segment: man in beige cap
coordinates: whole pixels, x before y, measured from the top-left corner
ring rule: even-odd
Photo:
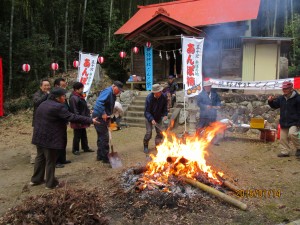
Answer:
[[[281,152],[276,156],[281,157],[289,157],[293,151],[289,142],[290,139],[297,150],[295,155],[300,158],[300,141],[299,137],[300,125],[300,95],[293,88],[293,82],[284,81],[282,85],[282,89],[283,95],[276,98],[273,96],[268,96],[268,103],[271,108],[276,109],[280,108],[280,120],[279,122],[281,127],[280,132],[280,146]]]
[[[152,92],[147,96],[145,104],[145,108],[144,115],[146,119],[146,133],[144,137],[144,153],[149,153],[148,143],[152,136],[152,131],[153,125],[155,125],[163,120],[167,120],[168,111],[167,108],[167,100],[166,96],[162,94],[163,87],[159,84],[154,84],[152,87]],[[155,144],[156,145],[160,144],[162,137],[161,130],[160,130],[156,127],[155,126],[156,131]]]

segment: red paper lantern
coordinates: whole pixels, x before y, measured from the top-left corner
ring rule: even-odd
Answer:
[[[135,47],[131,50],[136,54],[140,53],[139,52],[139,48],[137,47]]]
[[[25,72],[29,72],[30,70],[30,65],[28,64],[23,64],[22,66],[22,70]]]
[[[104,57],[100,56],[99,58],[98,56],[98,62],[99,64],[103,64],[104,62]]]
[[[74,68],[78,68],[79,64],[79,61],[75,60],[73,62],[73,66]]]
[[[54,70],[58,70],[59,66],[58,67],[58,63],[52,63],[51,65],[51,69]]]
[[[119,55],[121,58],[125,58],[126,56],[126,52],[122,51],[119,53]]]
[[[149,48],[151,47],[151,42],[146,42],[146,47]]]

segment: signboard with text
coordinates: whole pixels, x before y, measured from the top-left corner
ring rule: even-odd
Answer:
[[[204,39],[182,37],[182,61],[183,77],[183,81],[185,93],[185,96],[189,97],[193,97],[198,95],[202,90],[202,63],[203,49]]]

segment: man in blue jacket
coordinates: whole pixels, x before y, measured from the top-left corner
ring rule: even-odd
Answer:
[[[93,118],[98,116],[98,120],[101,124],[95,125],[95,127],[97,134],[97,148],[98,146],[97,155],[97,159],[98,161],[102,161],[104,163],[109,163],[108,157],[109,149],[109,134],[108,129],[110,118],[110,117],[113,113],[113,111],[116,99],[116,96],[120,94],[120,92],[123,92],[123,83],[119,81],[114,81],[112,86],[109,87],[101,91],[96,101],[93,111]]]
[[[283,94],[277,98],[273,96],[268,96],[268,103],[270,107],[276,109],[280,108],[280,120],[279,122],[281,127],[280,134],[280,146],[281,152],[276,156],[281,157],[289,157],[293,151],[289,142],[290,139],[296,149],[296,157],[300,157],[300,141],[299,137],[300,119],[300,96],[293,88],[293,83],[285,81],[287,82],[283,82],[282,89]]]
[[[146,99],[144,115],[146,119],[146,133],[144,137],[144,151],[146,154],[149,153],[148,143],[152,136],[152,131],[153,125],[155,125],[163,120],[167,120],[168,109],[167,108],[167,98],[166,96],[162,94],[163,87],[162,86],[158,84],[154,84],[152,87],[152,93],[149,94]],[[156,145],[160,144],[162,137],[161,130],[160,130],[156,127],[155,126],[156,131],[155,144]]]

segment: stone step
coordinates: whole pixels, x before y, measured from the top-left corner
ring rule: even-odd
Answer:
[[[135,105],[131,104],[128,108],[128,111],[144,111],[145,107],[143,104],[143,106],[139,105]]]
[[[136,99],[130,104],[133,105],[145,105],[145,100],[136,100]]]
[[[125,116],[123,116],[127,118],[129,117],[133,117],[137,118],[135,117],[140,117],[144,118],[144,111],[126,111]],[[168,113],[168,118],[171,118],[172,114],[173,113]]]

